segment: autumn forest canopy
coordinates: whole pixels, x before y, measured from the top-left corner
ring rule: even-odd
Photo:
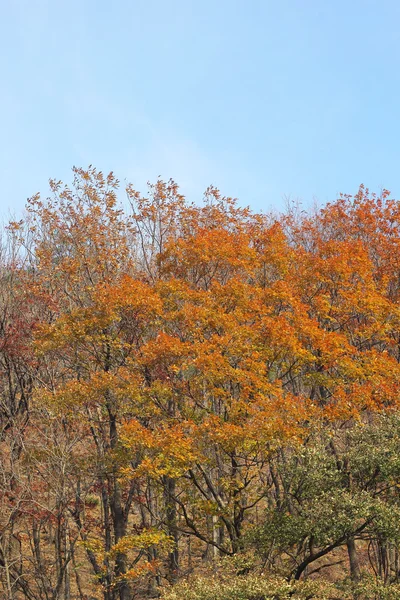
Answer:
[[[363,188],[309,213],[292,208],[284,214],[257,214],[210,187],[199,204],[183,197],[174,181],[155,181],[143,195],[127,184],[125,208],[120,207],[121,186],[112,173],[106,176],[93,168],[74,170],[71,185],[51,180],[49,198],[31,197],[24,216],[3,229],[0,256],[0,594],[5,600],[126,600],[158,598],[165,600],[362,600],[400,599],[400,205],[386,190],[378,196]]]

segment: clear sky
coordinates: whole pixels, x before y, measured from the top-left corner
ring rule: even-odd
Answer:
[[[139,189],[158,176],[175,178],[187,196],[196,201],[210,183],[256,209],[282,208],[284,196],[301,199],[306,207],[316,197],[321,204],[336,197],[338,192],[355,193],[361,181],[377,192],[384,186],[400,198],[400,0],[0,0],[1,88],[0,100],[1,130],[0,161],[1,176],[0,213],[5,216],[9,209],[19,213],[27,197],[40,190],[46,194],[48,177],[70,180],[70,167],[93,165],[130,181]]]

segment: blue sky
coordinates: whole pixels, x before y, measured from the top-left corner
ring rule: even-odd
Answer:
[[[316,198],[321,204],[336,197],[339,192],[354,193],[361,181],[377,192],[384,186],[400,198],[400,2],[393,0],[112,0],[2,0],[0,24],[2,91],[0,98],[0,163],[1,175],[0,214],[21,211],[27,197],[40,190],[46,195],[48,177],[70,180],[70,167],[92,164],[105,171],[113,170],[121,180],[127,179],[143,191],[147,179],[174,177],[186,195],[196,201],[210,183],[256,209],[282,208],[284,197],[299,198],[306,207]]]

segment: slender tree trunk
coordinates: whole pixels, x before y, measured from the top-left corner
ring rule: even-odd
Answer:
[[[361,576],[359,562],[354,537],[350,537],[346,543],[348,553],[350,568],[350,573],[352,581],[356,582],[360,580]]]
[[[217,544],[219,543],[219,521],[217,516],[213,514],[212,519],[212,535],[214,543]],[[213,551],[213,559],[217,559],[219,554],[217,546],[214,545],[212,549]]]
[[[106,482],[102,480],[102,488],[101,492],[102,504],[102,517],[104,529],[105,541],[105,551],[109,552],[111,548],[111,533],[110,512],[108,492],[106,488]],[[104,589],[104,600],[114,600],[111,589],[112,578],[110,570],[109,560],[107,556],[104,560],[104,564],[106,572],[104,579],[105,588]]]
[[[176,484],[175,479],[165,476],[164,479],[164,490],[166,513],[166,519],[168,535],[171,536],[175,544],[174,548],[170,553],[168,559],[168,578],[171,583],[175,582],[178,576],[179,564],[178,535],[177,516],[177,512],[175,499],[176,489]]]
[[[378,569],[379,575],[386,583],[389,578],[389,560],[387,540],[380,538],[379,537],[377,541],[378,559]]]
[[[113,520],[114,535],[115,544],[126,535],[126,531],[127,519],[123,508],[120,485],[118,481],[118,476],[115,469],[109,481],[109,486],[112,491],[110,495],[110,507]],[[131,586],[124,576],[127,570],[127,558],[125,553],[118,553],[115,560],[115,575],[118,579],[117,588],[120,600],[131,600],[132,596]],[[116,417],[112,410],[109,407],[110,423],[110,439],[111,449],[115,449],[118,442],[118,434],[117,430]]]

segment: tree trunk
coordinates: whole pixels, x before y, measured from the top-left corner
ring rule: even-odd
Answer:
[[[346,543],[348,553],[350,568],[350,573],[352,581],[356,582],[360,580],[361,576],[359,563],[354,537],[350,537]]]
[[[166,476],[164,478],[164,490],[166,513],[166,522],[168,535],[171,536],[175,544],[174,548],[170,553],[168,559],[168,580],[172,583],[176,581],[178,576],[179,564],[178,536],[177,517],[177,513],[175,497],[176,491],[176,483],[174,479]]]

